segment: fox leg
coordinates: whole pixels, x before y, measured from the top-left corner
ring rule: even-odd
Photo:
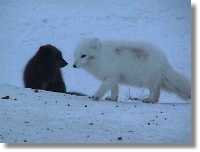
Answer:
[[[106,92],[113,88],[113,92],[114,90],[113,95],[113,99],[115,95],[118,94],[118,85],[116,89],[114,86],[116,85],[116,80],[114,79],[107,79],[104,81],[103,82],[97,91],[92,98],[96,100],[98,100],[103,97]]]
[[[113,86],[111,90],[111,100],[116,101],[117,101],[119,92],[119,88],[118,84],[117,84]]]
[[[117,101],[118,100],[119,88],[118,84],[114,85],[113,86],[111,89],[111,97],[106,97],[105,100]]]
[[[148,103],[157,103],[159,101],[160,93],[160,82],[156,83],[155,82],[153,87],[148,90],[150,90],[150,94],[147,98],[143,99],[143,102]]]

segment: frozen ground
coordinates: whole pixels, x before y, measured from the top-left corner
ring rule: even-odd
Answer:
[[[0,99],[0,125],[1,129],[0,140],[7,142],[22,142],[26,140],[30,142],[100,142],[155,143],[186,143],[190,142],[191,136],[191,105],[171,94],[162,91],[160,103],[180,103],[178,104],[164,104],[148,105],[138,102],[134,104],[127,101],[129,96],[143,98],[148,92],[144,89],[130,88],[124,86],[120,88],[120,100],[124,102],[117,104],[120,107],[115,107],[116,103],[108,102],[93,102],[80,98],[72,98],[61,94],[41,92],[36,94],[29,90],[25,91],[23,88],[22,77],[23,69],[26,63],[33,55],[41,44],[51,43],[62,50],[64,58],[71,64],[63,69],[64,77],[68,90],[84,92],[89,95],[93,94],[99,85],[99,82],[82,70],[76,70],[72,68],[73,58],[73,52],[79,40],[84,37],[97,37],[104,39],[141,40],[151,42],[162,48],[174,68],[191,79],[191,17],[190,19],[191,12],[189,0],[122,0],[92,0],[58,0],[28,0],[0,0],[0,17],[1,21],[0,30],[0,44],[1,48],[0,53],[0,95],[3,96],[9,95],[18,100],[8,99]],[[123,140],[117,140],[118,136],[123,136]],[[88,125],[92,120],[95,125]],[[72,107],[65,106],[69,103]],[[87,109],[83,106],[87,104]],[[11,86],[17,86],[19,89]],[[101,115],[102,111],[105,115]],[[155,118],[157,114],[159,118]],[[164,120],[166,116],[168,120]],[[149,121],[151,125],[147,125]]]
[[[64,94],[48,92],[44,91],[34,92],[34,90],[18,88],[11,86],[0,86],[0,98],[9,96],[9,99],[0,99],[0,142],[13,143],[123,143],[134,144],[138,143],[143,144],[147,143],[160,144],[190,144],[192,140],[191,113],[191,104],[184,103],[164,104],[145,104],[138,101],[118,102],[101,101],[97,102],[88,100],[87,97],[82,97],[68,96]]]

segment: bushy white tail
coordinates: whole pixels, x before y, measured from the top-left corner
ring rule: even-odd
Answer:
[[[170,67],[164,72],[164,73],[162,77],[163,79],[162,83],[162,87],[166,90],[170,92],[174,92],[175,93],[182,98],[186,100],[190,99],[191,97],[191,88],[190,83],[186,78]]]

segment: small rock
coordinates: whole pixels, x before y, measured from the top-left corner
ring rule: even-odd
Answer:
[[[42,19],[42,21],[43,23],[47,23],[49,21],[47,20],[49,19],[46,18]]]
[[[28,121],[24,121],[25,124],[31,123]]]
[[[68,107],[70,107],[70,104],[67,104]]]
[[[117,104],[115,107],[119,107]]]
[[[24,142],[29,142],[26,140],[24,140]]]
[[[102,115],[104,115],[103,111],[101,114]]]
[[[167,120],[167,118],[164,118],[164,120]]]
[[[0,99],[10,99],[10,97],[9,96],[5,96]]]
[[[93,125],[95,124],[91,122],[90,124],[89,122],[89,125]]]
[[[149,121],[147,124],[150,125]]]
[[[157,114],[155,117],[158,118]]]
[[[84,105],[84,107],[87,107],[87,105]]]
[[[122,140],[122,137],[119,137],[116,139],[121,140]]]

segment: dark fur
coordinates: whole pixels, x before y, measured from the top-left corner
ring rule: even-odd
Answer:
[[[63,80],[60,68],[65,67],[68,63],[63,59],[61,51],[52,45],[48,44],[49,45],[44,45],[40,47],[36,54],[32,57],[26,66],[24,71],[24,75],[23,80],[24,78],[24,84],[26,88],[39,89],[50,91],[59,92],[66,92],[66,89],[65,84]]]

